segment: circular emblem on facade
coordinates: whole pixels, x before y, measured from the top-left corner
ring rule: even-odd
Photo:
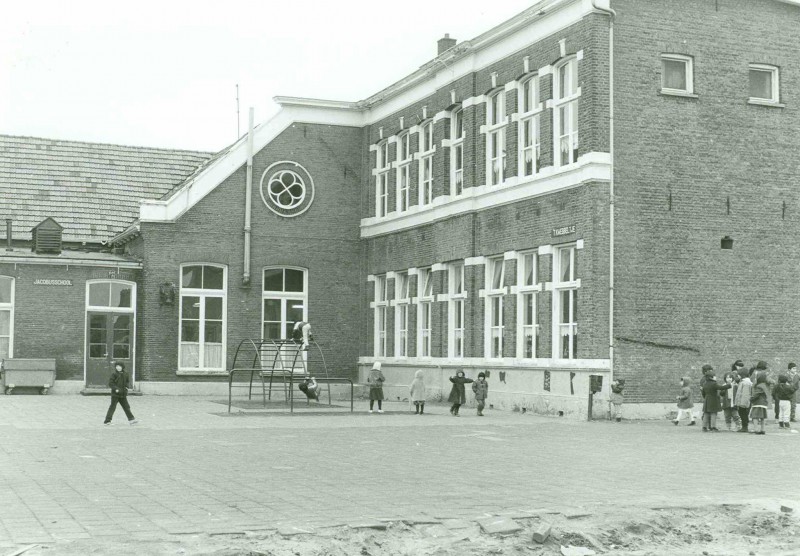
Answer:
[[[277,215],[284,217],[293,217],[302,214],[310,207],[314,197],[314,185],[310,174],[299,164],[289,161],[280,161],[269,166],[262,175],[260,186],[261,197],[268,208]]]

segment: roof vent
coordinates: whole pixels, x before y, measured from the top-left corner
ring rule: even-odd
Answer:
[[[455,46],[457,42],[457,40],[453,38],[450,38],[449,33],[446,33],[443,38],[439,39],[437,42],[438,50],[437,55],[440,55]]]
[[[51,253],[60,254],[62,250],[62,226],[57,223],[52,217],[49,217],[32,229],[33,243],[33,251],[37,253]]]

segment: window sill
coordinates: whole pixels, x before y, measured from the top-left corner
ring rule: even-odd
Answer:
[[[699,95],[697,94],[679,90],[661,89],[660,94],[664,96],[672,96],[686,98],[698,99]]]
[[[785,108],[785,104],[769,100],[763,99],[749,98],[746,104],[752,105],[769,107],[778,108]]]
[[[176,376],[228,376],[228,372],[225,370],[214,370],[192,369],[180,369],[176,371]]]

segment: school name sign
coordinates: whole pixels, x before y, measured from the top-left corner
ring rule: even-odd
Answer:
[[[34,279],[33,284],[37,286],[73,286],[72,280],[68,279],[43,279]]]

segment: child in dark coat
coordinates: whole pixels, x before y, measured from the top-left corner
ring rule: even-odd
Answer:
[[[130,377],[125,370],[125,364],[118,361],[115,365],[115,370],[111,376],[108,384],[111,390],[111,402],[104,421],[104,425],[110,425],[117,405],[118,403],[123,409],[130,425],[134,425],[138,423],[131,411],[127,398],[127,390],[130,385]]]
[[[369,399],[369,413],[373,413],[374,402],[377,401],[378,405],[378,413],[383,413],[382,406],[382,401],[384,398],[383,388],[382,388],[385,378],[381,370],[382,362],[376,361],[373,366],[368,375],[367,382],[370,388]]]
[[[451,414],[455,416],[459,416],[459,410],[460,406],[466,403],[465,384],[472,383],[473,379],[466,378],[463,370],[458,370],[455,377],[450,377],[449,380],[453,385],[448,400],[452,405],[450,411]]]
[[[677,404],[678,410],[676,418],[673,422],[677,426],[683,415],[687,415],[690,419],[689,427],[695,425],[695,419],[692,409],[693,411],[692,391],[689,385],[690,381],[689,377],[683,377],[680,382],[681,390],[677,398]]]
[[[751,402],[750,419],[756,428],[755,434],[765,435],[764,422],[767,416],[768,403],[770,392],[767,382],[767,373],[757,372],[756,383],[753,388],[753,392],[751,396]]]
[[[731,388],[721,392],[721,404],[725,419],[727,429],[732,432],[734,431],[734,425],[737,432],[741,427],[741,422],[735,402],[739,377],[737,373],[733,372],[728,372],[723,377],[724,383],[732,386]]]
[[[789,382],[789,377],[785,374],[781,374],[778,379],[778,383],[773,390],[773,394],[779,405],[779,427],[790,429],[790,424],[789,422],[791,409],[791,404],[796,390]]]
[[[705,365],[703,369],[706,379],[701,391],[704,397],[703,410],[703,432],[720,432],[716,425],[717,415],[721,409],[720,392],[732,388],[731,384],[721,385],[717,383],[716,378],[713,374],[713,368],[709,365]],[[710,369],[712,373],[708,374],[706,368]]]
[[[750,372],[746,370],[742,367],[738,368],[737,373],[740,377],[734,399],[735,404],[739,414],[741,422],[741,427],[739,431],[745,433],[749,432],[749,415],[751,400],[750,402],[753,385],[750,379]]]
[[[485,401],[488,396],[488,392],[489,386],[485,379],[485,373],[481,371],[478,375],[478,380],[472,384],[472,389],[475,394],[475,398],[477,403],[477,416],[484,416],[482,412],[485,406]]]

